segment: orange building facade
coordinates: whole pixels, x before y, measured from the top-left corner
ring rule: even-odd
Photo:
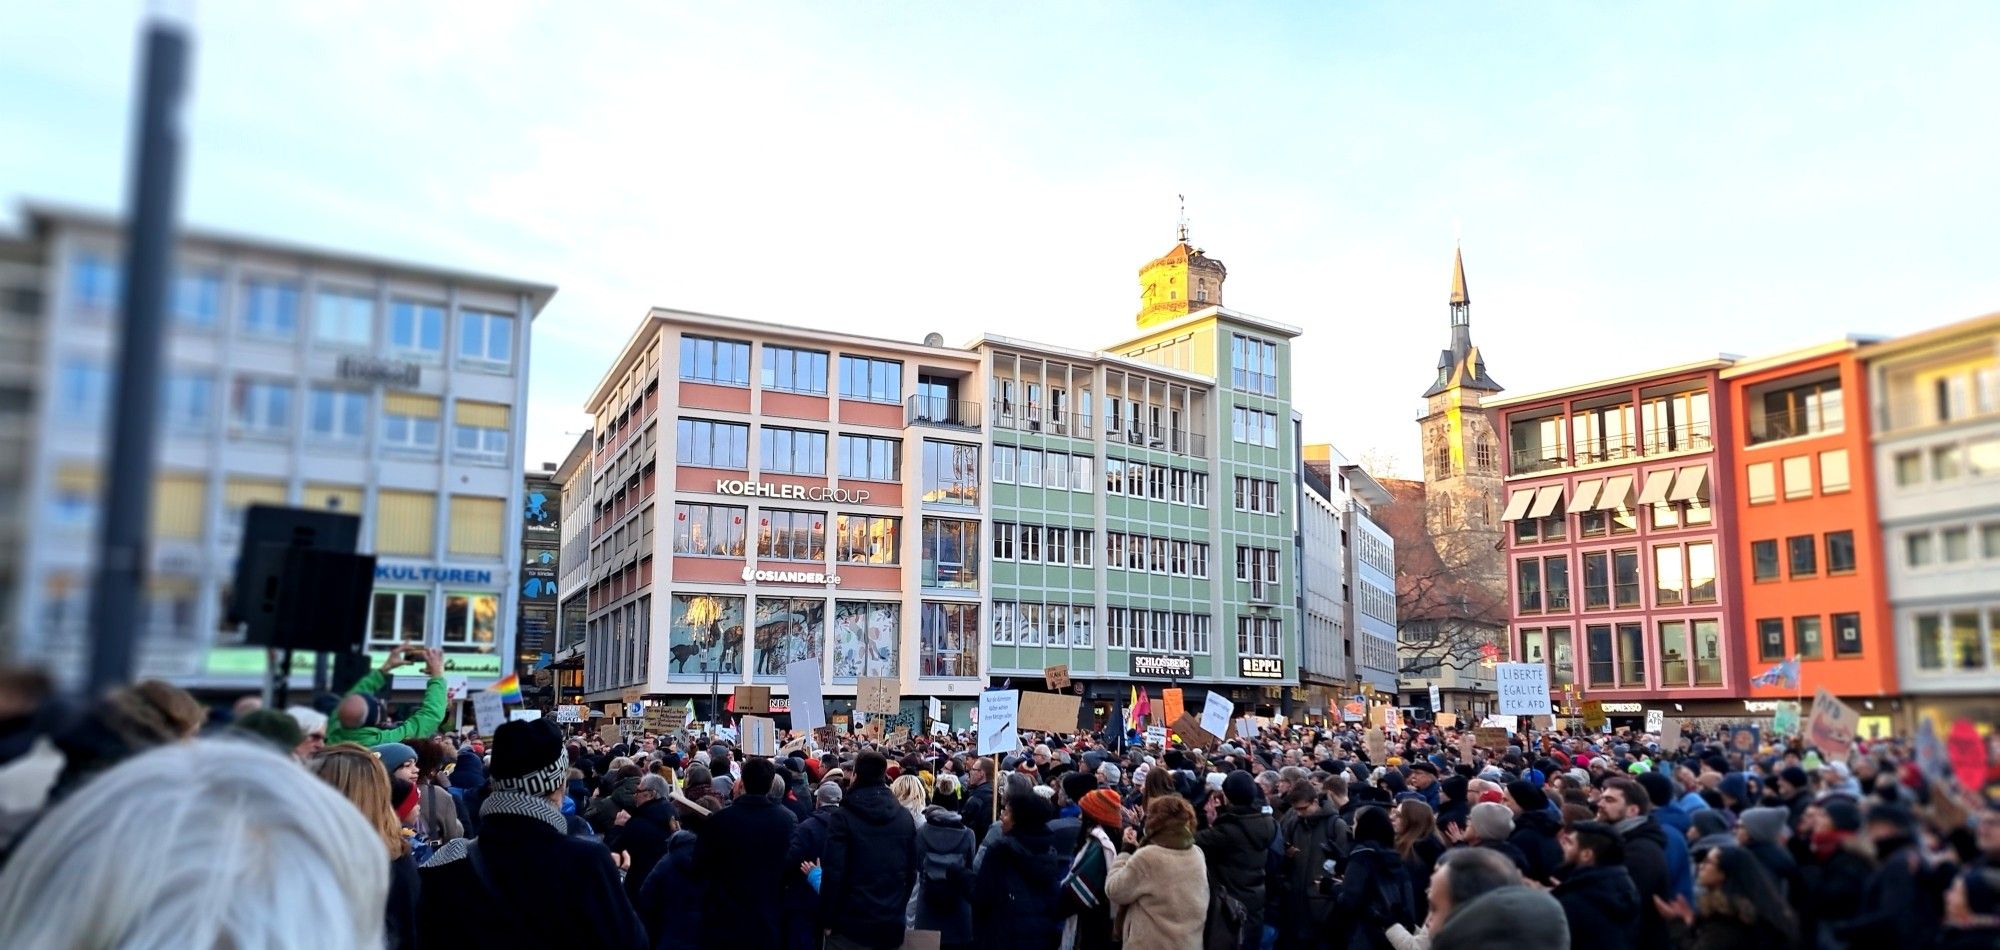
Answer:
[[[1866,374],[1856,355],[1861,341],[1843,340],[1809,349],[1736,364],[1721,373],[1726,407],[1736,416],[1726,458],[1739,489],[1731,500],[1736,556],[1727,560],[1737,572],[1745,681],[1753,712],[1765,701],[1811,697],[1822,686],[1861,709],[1898,692],[1896,643],[1889,610],[1880,533],[1876,516]],[[1798,686],[1755,684],[1755,676],[1796,656],[1801,669]]]

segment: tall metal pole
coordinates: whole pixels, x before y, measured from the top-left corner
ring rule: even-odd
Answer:
[[[163,350],[163,312],[171,278],[181,151],[181,116],[190,42],[185,24],[154,12],[145,23],[139,93],[141,101],[131,170],[121,328],[118,344],[114,410],[109,429],[110,454],[102,503],[91,611],[92,647],[88,683],[91,697],[131,679],[139,604],[148,567],[152,497]]]

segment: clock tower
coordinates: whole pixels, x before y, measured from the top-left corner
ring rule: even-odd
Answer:
[[[1469,531],[1475,536],[1491,535],[1490,541],[1497,544],[1502,526],[1499,521],[1503,469],[1498,454],[1501,449],[1490,410],[1481,401],[1503,390],[1488,374],[1482,355],[1470,337],[1470,303],[1461,250],[1456,252],[1452,266],[1449,303],[1450,345],[1439,353],[1434,380],[1424,393],[1426,413],[1418,420],[1422,431],[1424,481],[1426,489],[1426,526],[1435,538],[1455,537]]]

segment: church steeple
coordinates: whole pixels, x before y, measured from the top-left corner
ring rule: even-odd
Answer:
[[[1424,394],[1427,398],[1458,387],[1484,392],[1500,392],[1502,387],[1487,374],[1482,357],[1470,338],[1470,303],[1463,263],[1462,248],[1455,249],[1449,301],[1451,339],[1449,348],[1440,352],[1435,381]]]
[[[1167,253],[1145,265],[1139,272],[1143,302],[1136,318],[1141,328],[1169,321],[1195,311],[1222,306],[1222,287],[1227,275],[1224,265],[1189,243],[1187,218],[1183,198],[1177,231],[1177,242]]]

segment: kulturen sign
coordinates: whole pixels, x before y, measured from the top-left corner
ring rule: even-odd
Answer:
[[[746,565],[742,572],[742,579],[746,584],[753,581],[762,582],[838,585],[841,581],[839,575],[818,571],[786,570],[771,570],[759,569],[751,565]]]
[[[782,485],[765,482],[753,482],[737,479],[717,479],[714,491],[718,494],[752,497],[843,503],[866,503],[872,494],[865,490],[839,488],[823,486]]]
[[[375,569],[375,580],[426,583],[489,585],[493,583],[493,571],[484,569],[456,568],[433,566],[386,564],[378,563]]]

